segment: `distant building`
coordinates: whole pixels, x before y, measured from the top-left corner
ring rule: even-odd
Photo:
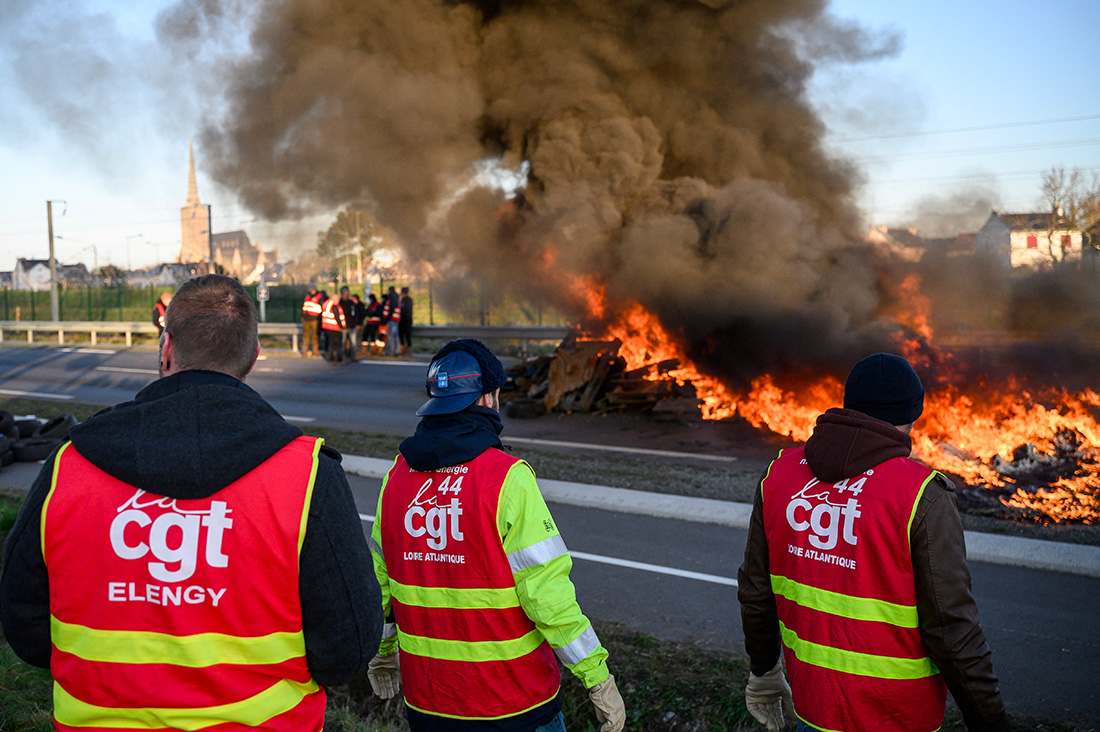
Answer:
[[[973,233],[967,234],[958,234],[952,237],[946,237],[930,238],[925,240],[927,254],[948,258],[971,256],[975,255],[977,235]]]
[[[1047,213],[1001,213],[994,210],[990,217],[977,234],[976,247],[977,253],[1003,266],[1014,268],[1022,267],[1043,268],[1064,261],[1080,261],[1082,251],[1082,231],[1070,226],[1064,219],[1060,210]]]
[[[907,262],[920,262],[927,249],[927,244],[917,233],[915,228],[892,228],[882,225],[872,228],[867,237],[867,241],[880,253],[892,258]]]
[[[246,232],[238,231],[209,234],[212,226],[207,205],[200,202],[197,186],[193,150],[189,147],[188,193],[185,206],[181,208],[181,249],[177,261],[185,264],[189,263],[210,262],[211,258],[227,274],[242,280],[257,268],[267,264],[274,264],[277,259],[277,251],[264,252],[250,241]]]
[[[10,287],[15,290],[30,291],[44,291],[50,289],[50,269],[48,260],[30,260],[19,258],[11,275]],[[84,264],[67,265],[57,264],[58,278],[60,287],[87,287],[91,280],[90,274]]]

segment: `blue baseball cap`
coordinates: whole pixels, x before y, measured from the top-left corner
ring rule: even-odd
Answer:
[[[480,362],[470,353],[463,350],[454,350],[432,361],[429,367],[427,377],[427,390],[430,397],[416,412],[416,416],[441,415],[460,412],[476,402],[484,392]]]

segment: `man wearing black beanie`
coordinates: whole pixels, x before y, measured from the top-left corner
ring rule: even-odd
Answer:
[[[887,732],[934,732],[943,722],[947,690],[952,694],[970,732],[1010,728],[970,585],[964,539],[953,486],[945,476],[912,459],[910,429],[923,410],[924,388],[909,362],[897,356],[880,352],[856,363],[845,382],[844,409],[830,409],[818,417],[814,431],[803,447],[782,451],[765,472],[755,497],[744,561],[738,575],[742,622],[751,667],[746,692],[746,707],[760,723],[775,731],[796,715],[799,731],[859,732],[870,728]]]
[[[560,675],[555,655],[588,690],[602,732],[621,732],[625,722],[624,704],[607,666],[607,653],[578,605],[570,578],[571,560],[528,464],[502,451],[498,393],[506,380],[502,363],[479,340],[465,339],[448,343],[433,357],[427,375],[428,400],[416,412],[422,419],[414,435],[401,442],[400,454],[383,482],[370,543],[388,622],[379,653],[369,664],[368,675],[373,691],[384,700],[394,697],[403,684],[411,732],[565,732],[558,697]]]

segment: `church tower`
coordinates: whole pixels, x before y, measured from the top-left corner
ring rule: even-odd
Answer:
[[[193,145],[189,142],[189,158],[188,191],[186,205],[181,208],[181,248],[177,261],[184,263],[207,261],[210,257],[209,208],[200,202],[197,187],[193,149]]]

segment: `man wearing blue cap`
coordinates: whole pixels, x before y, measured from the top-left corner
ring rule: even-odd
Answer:
[[[755,497],[744,561],[738,573],[742,623],[750,665],[745,706],[760,723],[775,731],[796,716],[799,730],[934,732],[943,722],[947,690],[951,692],[971,732],[1008,730],[1008,721],[970,585],[964,541],[953,485],[941,474],[911,459],[911,427],[923,411],[924,391],[918,376],[906,359],[880,352],[856,363],[846,380],[843,409],[830,409],[820,416],[806,446],[782,451],[765,472]],[[784,659],[790,685],[783,676]]]
[[[370,542],[388,623],[379,654],[370,662],[368,674],[374,692],[383,699],[393,698],[403,684],[411,731],[565,732],[559,701],[560,674],[555,655],[588,691],[603,732],[619,732],[626,722],[623,702],[607,666],[607,654],[577,602],[569,574],[572,562],[528,464],[502,451],[498,393],[505,380],[503,365],[479,340],[465,339],[448,343],[432,358],[427,377],[428,400],[416,413],[423,418],[414,435],[401,442],[400,454],[383,482]]]

